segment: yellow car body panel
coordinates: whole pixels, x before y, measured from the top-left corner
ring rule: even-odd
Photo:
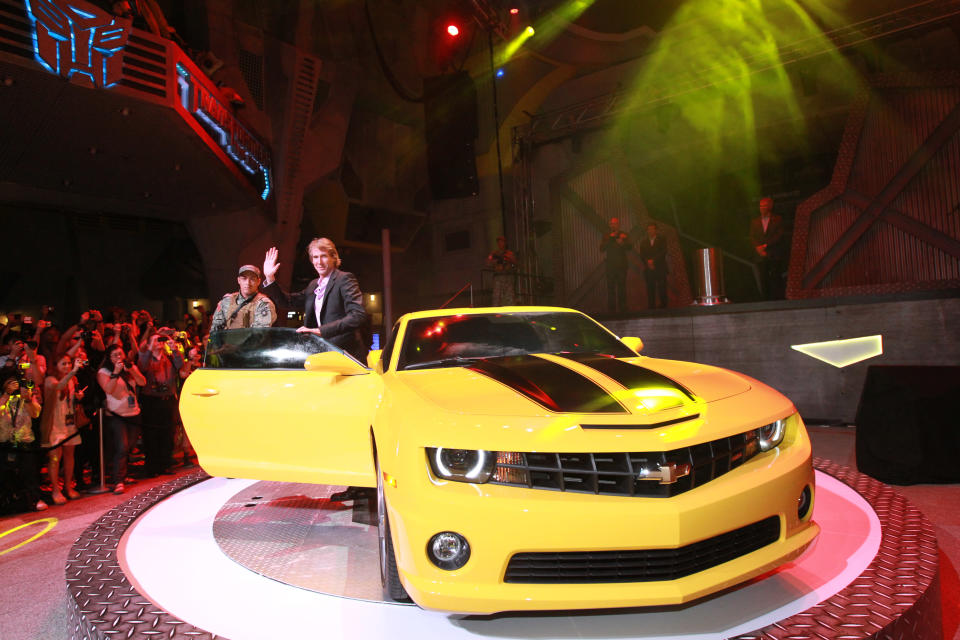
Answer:
[[[618,360],[676,381],[676,386],[627,388],[604,372],[560,354],[530,354],[526,361],[572,372],[610,398],[609,411],[561,412],[550,409],[533,394],[520,394],[512,383],[462,366],[397,371],[401,348],[388,348],[367,372],[353,376],[324,371],[200,369],[188,378],[180,403],[185,426],[203,466],[211,475],[357,486],[376,486],[374,458],[389,481],[383,487],[400,581],[418,606],[431,609],[486,614],[502,611],[568,609],[667,605],[688,602],[766,573],[800,554],[819,532],[809,509],[802,519],[797,514],[798,499],[805,488],[815,491],[810,442],[794,405],[778,392],[744,375],[705,365],[627,355]],[[439,479],[428,462],[428,448],[521,452],[585,453],[666,452],[738,436],[786,418],[783,442],[701,485],[669,497],[609,495]],[[772,518],[780,521],[779,538],[763,547],[678,579],[635,582],[548,584],[506,582],[505,573],[511,557],[517,553],[676,549]],[[441,531],[455,531],[468,539],[472,554],[464,567],[451,571],[438,568],[427,555],[428,540]],[[423,311],[400,318],[395,331],[401,343],[411,322],[436,317],[571,311],[545,307]]]
[[[229,370],[200,368],[188,377],[181,392],[181,414],[186,417],[185,426],[201,465],[210,475],[255,479],[374,487],[376,483],[371,446],[370,427],[377,399],[382,391],[382,379],[376,375],[344,376],[328,372],[276,370]]]

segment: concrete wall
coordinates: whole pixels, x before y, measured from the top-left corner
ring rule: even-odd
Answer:
[[[905,299],[883,302],[820,300],[814,303],[784,302],[689,310],[666,315],[605,320],[604,324],[619,336],[641,336],[645,345],[643,354],[655,357],[701,362],[739,371],[770,385],[791,398],[805,419],[853,423],[867,369],[870,365],[960,365],[960,297],[927,299]],[[877,357],[839,369],[791,349],[791,345],[865,336],[882,334],[884,353]]]

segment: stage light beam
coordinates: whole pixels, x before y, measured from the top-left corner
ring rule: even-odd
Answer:
[[[446,33],[451,37],[455,37],[459,36],[460,32],[459,27],[455,24],[451,23],[446,26]]]

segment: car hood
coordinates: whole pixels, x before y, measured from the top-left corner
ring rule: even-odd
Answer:
[[[404,384],[425,400],[446,411],[478,415],[554,415],[558,413],[593,414],[599,416],[646,416],[653,420],[694,413],[697,406],[746,392],[752,387],[750,381],[739,374],[707,365],[642,357],[617,359],[601,356],[574,354],[557,355],[542,354],[481,359],[469,366],[405,371],[397,374]]]

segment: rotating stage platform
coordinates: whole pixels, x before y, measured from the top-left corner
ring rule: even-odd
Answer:
[[[938,640],[941,635],[937,542],[931,525],[918,510],[888,486],[830,461],[816,460],[818,494],[814,517],[823,529],[819,538],[801,557],[770,574],[692,604],[675,607],[468,616],[425,611],[415,606],[380,602],[374,514],[364,500],[351,507],[327,501],[333,487],[211,478],[201,472],[164,484],[113,509],[88,528],[75,544],[67,568],[72,635],[76,638],[156,637],[173,638],[417,638],[572,638],[702,640],[727,638],[780,640],[882,638],[886,640]]]

